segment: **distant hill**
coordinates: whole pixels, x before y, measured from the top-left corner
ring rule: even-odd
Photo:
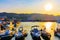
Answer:
[[[4,17],[2,18],[6,17],[10,19],[16,18],[17,19],[21,21],[45,21],[43,20],[48,21],[53,21],[60,20],[60,16],[56,16],[44,14],[36,14],[38,13],[32,14],[22,14],[10,13],[2,12],[1,14],[0,12],[0,17]]]

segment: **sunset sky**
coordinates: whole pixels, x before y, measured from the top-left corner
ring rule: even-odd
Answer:
[[[60,15],[60,0],[0,0],[0,12],[7,12],[20,13],[35,13],[48,14],[56,15]],[[52,6],[52,9],[48,11],[48,10],[45,9],[45,4],[46,6],[49,2]]]

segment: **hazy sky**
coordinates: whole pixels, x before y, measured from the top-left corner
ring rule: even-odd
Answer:
[[[60,0],[0,0],[0,12],[10,12],[23,13],[40,13],[45,14],[43,13],[48,14],[53,14],[51,13],[55,14],[59,14],[60,12]],[[51,3],[53,6],[52,10],[48,11],[47,12],[44,8],[44,5],[48,4],[46,3]]]

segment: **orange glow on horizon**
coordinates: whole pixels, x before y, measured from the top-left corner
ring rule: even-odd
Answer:
[[[12,8],[14,9],[4,10],[0,10],[0,12],[5,12],[10,13],[14,13],[21,14],[19,13],[29,14],[36,13],[40,14],[38,13],[43,14],[45,14],[57,16],[60,15],[60,12],[56,12],[52,10],[53,11],[45,11],[44,9],[40,10],[38,10],[26,9],[25,10],[23,9],[19,10],[21,9],[16,9]]]

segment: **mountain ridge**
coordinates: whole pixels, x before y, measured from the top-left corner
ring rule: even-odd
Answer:
[[[5,16],[10,19],[15,18],[19,20],[27,21],[30,20],[39,20],[37,21],[42,20],[54,20],[52,21],[56,20],[60,20],[60,16],[56,16],[44,14],[36,14],[38,13],[32,14],[34,13],[30,14],[26,14],[22,13],[24,14],[20,14],[12,13],[2,12],[1,14],[0,12],[0,17],[5,17]]]

